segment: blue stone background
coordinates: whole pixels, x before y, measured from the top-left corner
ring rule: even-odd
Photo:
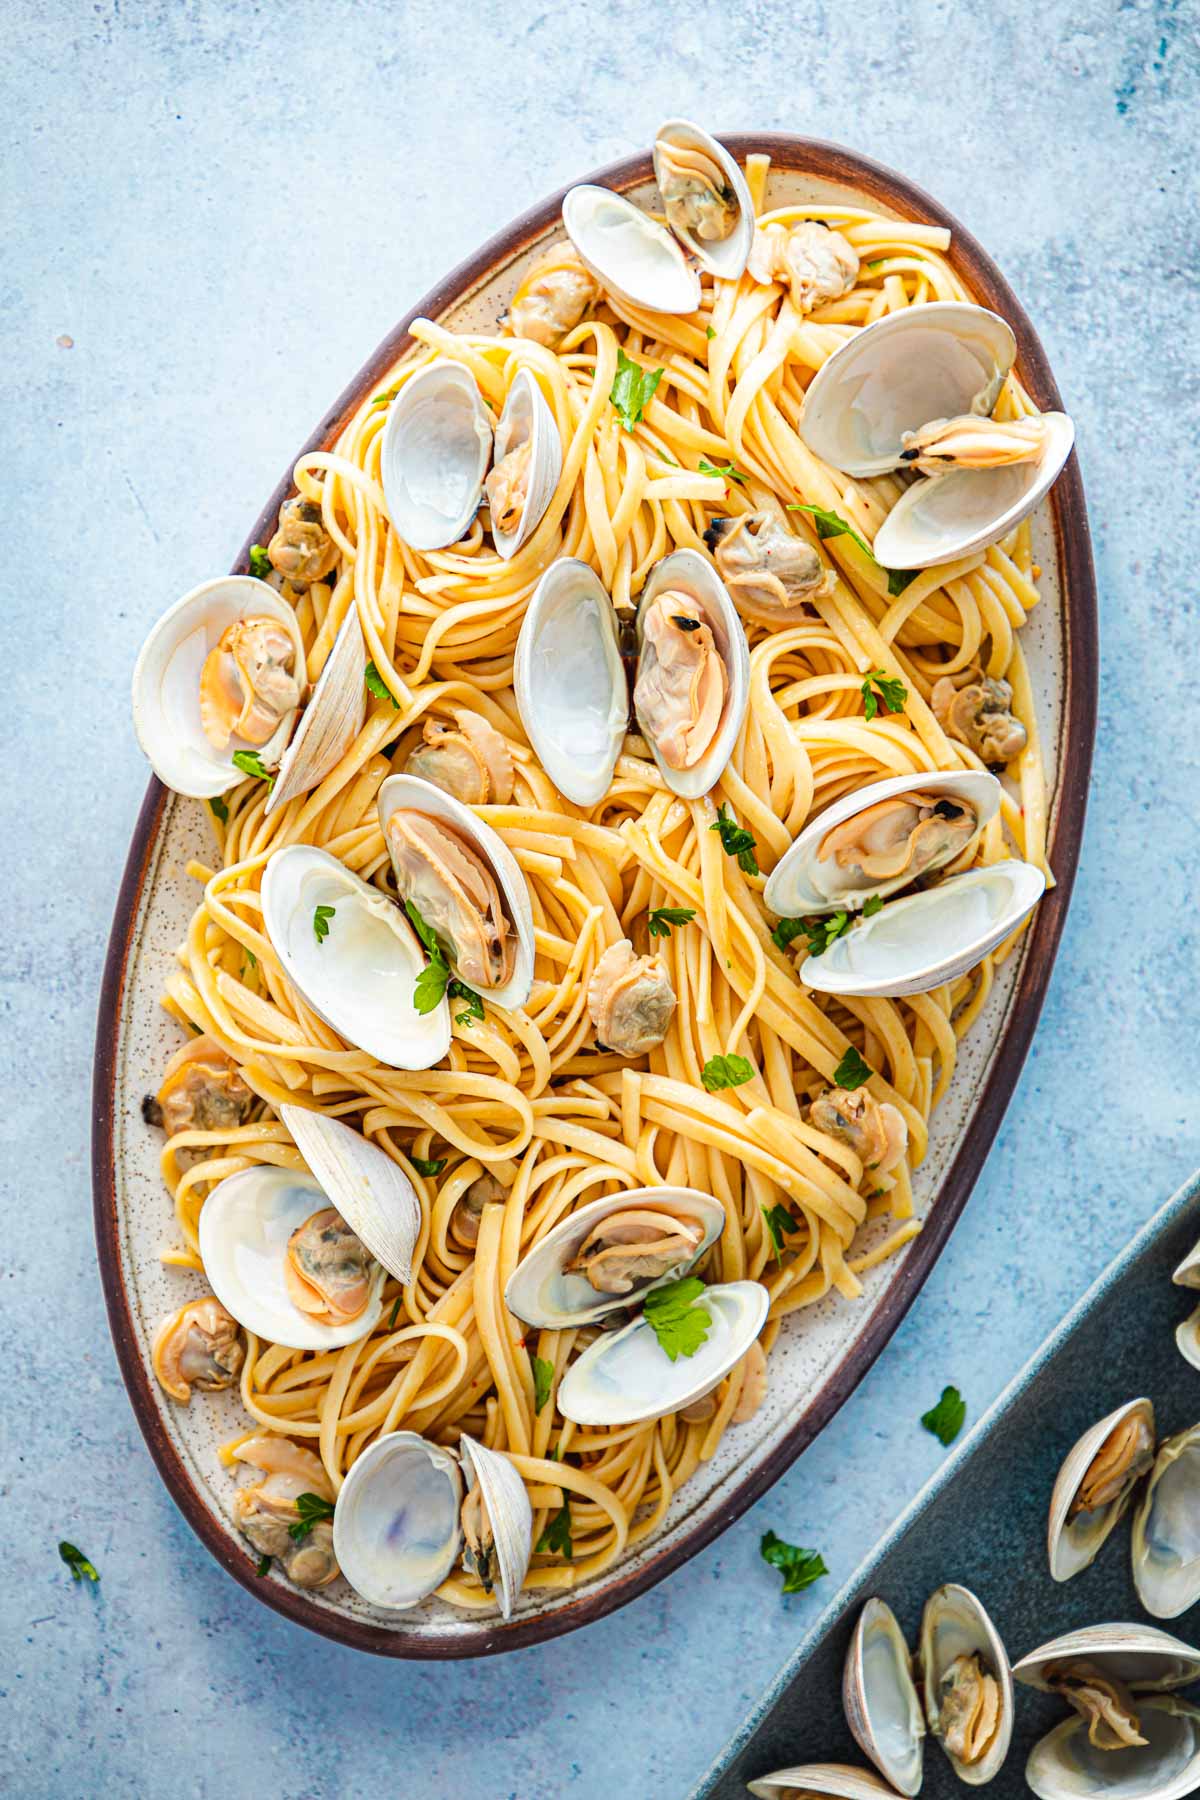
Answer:
[[[0,1497],[0,1789],[24,1796],[329,1796],[373,1791],[476,1800],[683,1796],[824,1602],[939,1462],[941,1448],[916,1422],[947,1380],[959,1383],[976,1417],[1105,1262],[1198,1161],[1197,1031],[1196,272],[1197,9],[1171,0],[820,3],[452,4],[286,0],[4,0],[0,298],[5,396],[4,704],[0,708],[5,875],[0,948],[4,1018]],[[677,111],[724,129],[784,128],[845,142],[906,171],[969,224],[1006,270],[1042,335],[1078,430],[1098,563],[1104,652],[1099,734],[1082,871],[1042,1025],[1009,1113],[950,1247],[895,1339],[838,1418],[770,1494],[695,1561],[613,1618],[544,1647],[472,1665],[386,1664],[329,1644],[278,1619],[223,1575],[176,1513],[145,1452],[114,1364],[94,1262],[89,1196],[88,1101],[95,996],[119,871],[146,775],[128,723],[128,676],[144,631],[168,601],[229,561],[293,450],[371,347],[431,282],[514,214],[585,170],[647,144],[658,119]],[[787,1602],[757,1549],[765,1528],[824,1551],[832,1579]],[[104,1575],[98,1593],[73,1586],[54,1549],[60,1535],[82,1544]]]

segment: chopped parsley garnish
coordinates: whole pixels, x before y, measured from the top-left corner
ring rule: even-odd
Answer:
[[[806,503],[789,503],[787,510],[802,510],[813,516],[820,540],[825,540],[847,535],[862,549],[871,561],[875,561],[872,551],[860,534],[837,513]]]
[[[727,855],[736,856],[739,868],[745,873],[754,875],[759,873],[755,852],[756,848],[756,838],[750,830],[737,824],[736,820],[728,812],[724,802],[718,809],[718,819],[708,828],[719,834],[723,849]]]
[[[406,900],[405,908],[421,942],[431,959],[418,976],[414,992],[414,1006],[423,1015],[435,1010],[447,993],[469,1002],[466,1010],[456,1016],[456,1022],[464,1024],[474,1017],[483,1018],[484,1014],[482,1002],[477,994],[451,976],[449,964],[436,934],[428,925],[412,901]]]
[[[378,698],[390,700],[394,709],[399,711],[399,703],[394,696],[372,660],[367,663],[364,674],[365,685],[371,694]]]
[[[388,1331],[395,1329],[396,1324],[403,1298],[402,1293],[397,1295],[392,1307],[387,1324]]]
[[[771,933],[771,940],[781,952],[786,952],[796,937],[808,929],[805,920],[801,918],[785,918],[778,920]]]
[[[288,1527],[289,1536],[298,1543],[305,1540],[316,1522],[334,1517],[334,1503],[312,1492],[304,1492],[298,1496],[295,1503],[300,1518]]]
[[[628,432],[632,432],[635,425],[640,422],[664,372],[663,367],[648,371],[627,356],[619,347],[617,372],[614,378],[609,398],[617,410],[624,428]]]
[[[389,404],[396,396],[399,391],[398,384],[388,389],[383,390],[372,399],[371,404],[372,409]]]
[[[267,1575],[271,1568],[273,1560],[272,1556],[264,1554],[260,1559],[255,1570],[256,1576],[261,1578]]]
[[[712,340],[716,338],[717,334],[716,330],[710,325],[706,327],[706,335],[709,340]]]
[[[866,721],[872,721],[881,710],[889,714],[899,713],[903,711],[909,693],[902,679],[889,676],[882,670],[876,669],[869,672],[861,684]]]
[[[92,1562],[76,1546],[65,1540],[61,1540],[58,1545],[59,1556],[71,1571],[73,1581],[78,1582],[84,1578],[92,1584],[98,1583],[100,1579],[99,1573]]]
[[[837,1087],[846,1091],[854,1091],[864,1086],[873,1073],[855,1047],[851,1046],[846,1052],[837,1066],[834,1076],[834,1082]]]
[[[784,1578],[782,1591],[785,1595],[802,1591],[829,1572],[820,1553],[815,1550],[806,1549],[787,1543],[770,1530],[763,1535],[760,1544],[760,1554],[765,1561],[780,1571]]]
[[[946,1385],[936,1406],[921,1416],[921,1424],[938,1439],[944,1447],[948,1447],[957,1436],[963,1425],[966,1415],[966,1403],[956,1387]]]
[[[414,990],[414,1005],[417,1012],[425,1016],[435,1010],[442,1003],[450,978],[448,965],[438,950],[418,976]]]
[[[214,816],[223,824],[227,824],[229,815],[228,806],[222,797],[210,797],[207,803]]]
[[[850,914],[840,910],[834,914],[803,921],[803,928],[807,936],[809,955],[820,956],[834,941],[848,930],[850,923]]]
[[[897,597],[902,594],[921,571],[917,570],[903,570],[887,569],[889,597]]]
[[[564,1499],[564,1504],[548,1523],[546,1528],[536,1545],[537,1552],[558,1553],[570,1561],[573,1556],[570,1505],[569,1499]]]
[[[727,480],[733,480],[745,484],[746,476],[737,470],[732,461],[723,466],[715,465],[702,457],[699,462],[698,471],[702,474],[719,476]]]
[[[651,909],[648,915],[648,932],[650,937],[665,937],[670,935],[673,927],[683,925],[692,921],[695,917],[695,910],[687,908],[664,907]]]
[[[870,918],[880,911],[884,903],[882,895],[874,894],[867,898],[861,910],[863,918]]]
[[[447,991],[452,998],[456,998],[464,1002],[464,1010],[455,1014],[455,1023],[464,1027],[475,1021],[482,1021],[485,1016],[484,1006],[480,995],[456,978],[452,978],[448,984]]]
[[[695,1303],[705,1289],[705,1283],[697,1277],[687,1276],[652,1290],[646,1295],[643,1306],[643,1316],[654,1332],[659,1345],[673,1364],[681,1354],[688,1357],[695,1354],[706,1340],[712,1323],[711,1315],[705,1308]]]
[[[539,1413],[550,1398],[555,1370],[553,1362],[534,1355],[531,1360],[535,1389],[535,1412]]]
[[[418,1174],[427,1179],[435,1178],[445,1169],[448,1159],[426,1159],[411,1155],[409,1159]]]
[[[329,935],[329,921],[335,914],[336,909],[332,905],[320,904],[315,907],[313,918],[313,928],[316,939],[320,945]]]
[[[272,573],[272,566],[266,548],[256,543],[251,546],[249,554],[249,573],[256,578],[265,580]]]
[[[720,1091],[742,1085],[752,1079],[754,1072],[752,1064],[743,1056],[733,1055],[716,1055],[708,1059],[702,1069],[701,1076],[704,1087],[711,1092]]]
[[[235,767],[244,774],[267,782],[269,788],[274,786],[275,776],[265,768],[258,751],[238,751],[233,754],[232,760]]]
[[[800,1230],[800,1225],[781,1203],[769,1208],[763,1204],[761,1208],[777,1261],[781,1261],[782,1252],[784,1247],[784,1234],[792,1234]]]

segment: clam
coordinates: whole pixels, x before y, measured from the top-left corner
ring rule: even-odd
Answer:
[[[513,378],[495,433],[494,464],[484,483],[496,551],[504,560],[512,557],[537,528],[555,492],[562,469],[562,444],[556,419],[531,370],[522,367]]]
[[[803,608],[832,591],[836,580],[815,548],[769,512],[748,512],[735,517],[714,516],[704,534],[705,542],[714,557],[717,571],[740,614],[767,625],[791,624],[806,616]]]
[[[1200,1425],[1166,1438],[1158,1447],[1145,1491],[1134,1516],[1132,1531],[1132,1562],[1135,1587],[1142,1605],[1153,1617],[1174,1618],[1200,1599]]]
[[[937,1738],[960,1779],[971,1785],[986,1784],[999,1772],[1008,1750],[1013,1727],[1014,1705],[1011,1675],[1005,1649],[981,1602],[966,1587],[948,1583],[931,1595],[923,1610],[919,1654],[926,1714],[932,1734]]]
[[[374,1329],[382,1312],[383,1266],[367,1262],[367,1251],[330,1206],[330,1198],[316,1182],[280,1167],[257,1165],[226,1177],[213,1188],[200,1212],[199,1241],[203,1266],[217,1298],[237,1322],[260,1338],[298,1350],[329,1350],[354,1342]],[[324,1247],[320,1242],[322,1230],[332,1234]]]
[[[416,550],[425,551],[451,546],[463,536],[479,507],[493,444],[493,420],[472,374],[457,362],[435,361],[404,383],[391,405],[380,448],[380,472],[390,521],[402,540]]]
[[[282,760],[264,809],[268,817],[275,808],[298,795],[311,791],[335,768],[361,730],[366,716],[365,645],[356,607],[351,605]]]
[[[242,1483],[235,1492],[233,1504],[234,1521],[260,1555],[278,1560],[292,1584],[307,1589],[327,1587],[339,1574],[328,1517],[306,1523],[298,1503],[306,1493],[330,1504],[334,1493],[324,1466],[313,1452],[281,1436],[266,1433],[249,1438],[236,1446],[232,1454],[248,1470],[258,1470],[258,1475]]]
[[[554,1227],[527,1253],[510,1276],[505,1291],[505,1304],[525,1324],[545,1329],[568,1329],[593,1323],[614,1311],[640,1304],[648,1292],[689,1272],[716,1242],[725,1226],[724,1207],[711,1196],[690,1188],[657,1187],[636,1189],[587,1204]]]
[[[647,956],[635,956],[630,940],[621,939],[602,954],[588,987],[587,1006],[599,1041],[608,1049],[630,1058],[640,1057],[664,1041],[676,1006],[676,995],[668,972],[658,959]]]
[[[670,231],[622,196],[607,188],[585,183],[569,190],[562,204],[562,223],[583,264],[606,290],[632,306],[668,314],[691,314],[700,306],[701,284],[697,265],[686,254]]]
[[[759,1800],[811,1800],[811,1796],[829,1796],[837,1800],[894,1800],[895,1791],[874,1773],[843,1764],[816,1763],[797,1765],[769,1773],[747,1783],[748,1792]]]
[[[316,1110],[282,1103],[278,1112],[308,1167],[345,1222],[387,1272],[406,1285],[412,1281],[412,1257],[421,1224],[421,1204],[405,1173],[386,1153],[349,1126]]]
[[[310,845],[293,844],[276,851],[267,863],[262,882],[263,922],[281,966],[309,1006],[339,1034],[392,1068],[428,1069],[447,1055],[450,1041],[450,1008],[444,998],[428,1013],[417,1012],[414,1000],[416,984],[427,958],[407,916],[376,887],[363,881],[334,856]]]
[[[804,220],[789,227],[776,220],[756,230],[747,265],[749,274],[759,283],[780,282],[788,287],[793,306],[802,314],[841,298],[855,287],[860,269],[860,256],[844,235],[820,220]]]
[[[1079,1796],[1121,1796],[1123,1800],[1182,1800],[1200,1787],[1200,1710],[1168,1693],[1147,1697],[1138,1704],[1139,1734],[1145,1742],[1115,1750],[1099,1747],[1091,1740],[1089,1721],[1084,1715],[1069,1718],[1036,1743],[1026,1763],[1025,1778],[1029,1789],[1042,1800],[1075,1800]]]
[[[338,560],[338,546],[324,524],[322,509],[319,505],[298,494],[285,501],[279,511],[277,528],[267,546],[267,556],[277,575],[294,589],[303,590],[329,576]]]
[[[600,1335],[569,1368],[559,1384],[556,1403],[562,1416],[578,1424],[603,1427],[634,1424],[684,1409],[716,1386],[751,1348],[765,1321],[770,1299],[766,1289],[755,1280],[708,1286],[695,1304],[707,1313],[710,1321],[707,1338],[693,1355],[670,1359],[644,1315],[614,1333]]]
[[[382,784],[377,809],[403,903],[415,911],[445,952],[453,976],[501,1009],[516,1010],[524,1006],[532,989],[534,962],[534,929],[528,889],[517,862],[496,832],[450,794],[412,775],[392,775]]]
[[[703,269],[715,277],[736,281],[745,269],[755,231],[754,207],[741,168],[719,142],[690,121],[676,118],[667,121],[658,128],[653,149],[653,168],[670,229]]]
[[[883,1600],[875,1597],[867,1600],[853,1633],[843,1675],[843,1706],[848,1724],[857,1744],[898,1792],[911,1796],[919,1792],[922,1780],[925,1725],[911,1670],[911,1656],[893,1611]]]
[[[305,691],[305,649],[293,608],[266,583],[246,574],[204,582],[178,601],[155,625],[139,653],[133,676],[133,718],[139,743],[161,781],[176,792],[193,798],[212,799],[244,778],[233,759],[240,752],[256,753],[267,770],[279,765]]]
[[[524,1582],[532,1552],[532,1507],[523,1481],[509,1458],[464,1435],[459,1444],[467,1488],[460,1515],[464,1541],[463,1564],[468,1573],[474,1574],[488,1594],[496,1593],[503,1618],[509,1618]]]
[[[243,1079],[233,1059],[206,1033],[183,1044],[167,1061],[157,1094],[143,1098],[142,1111],[147,1123],[162,1129],[170,1136],[185,1130],[230,1131],[246,1122],[256,1098]]]
[[[239,1339],[237,1322],[215,1297],[208,1295],[187,1303],[161,1322],[152,1344],[151,1360],[155,1375],[169,1396],[184,1406],[189,1403],[193,1388],[208,1392],[225,1390],[236,1381],[244,1359],[244,1347]]]
[[[473,1250],[477,1242],[483,1211],[488,1204],[501,1203],[506,1199],[507,1191],[491,1171],[485,1171],[468,1185],[454,1206],[448,1228],[450,1237],[459,1245]]]
[[[888,1173],[907,1154],[908,1128],[903,1113],[891,1103],[877,1101],[864,1084],[856,1089],[833,1087],[814,1098],[809,1109],[810,1122],[818,1129],[845,1143],[864,1164],[881,1175]]]
[[[1193,1367],[1200,1368],[1200,1307],[1198,1307],[1176,1327],[1175,1336],[1177,1346],[1184,1357]],[[1176,1285],[1193,1288],[1200,1287],[1200,1243],[1179,1263],[1171,1278]]]
[[[514,787],[514,762],[504,737],[481,715],[464,708],[452,708],[453,726],[431,715],[423,720],[420,740],[409,749],[401,771],[431,783],[467,806],[510,803]]]
[[[578,324],[599,295],[598,285],[569,243],[560,242],[551,246],[533,261],[515,290],[507,316],[508,327],[514,335],[557,349],[568,332]]]
[[[1012,1666],[1013,1679],[1044,1692],[1057,1692],[1063,1670],[1086,1663],[1121,1682],[1134,1693],[1171,1690],[1200,1680],[1200,1651],[1158,1628],[1138,1623],[1107,1623],[1073,1630],[1031,1651]]]
[[[744,631],[730,597],[710,564],[697,552],[685,549],[673,552],[654,566],[644,589],[637,617],[641,642],[633,701],[639,727],[669,788],[683,799],[699,798],[717,784],[731,756],[745,717],[749,693],[749,653]]]
[[[958,686],[952,676],[942,676],[933,684],[930,706],[946,734],[964,743],[988,765],[1006,764],[1020,754],[1027,741],[1027,730],[1011,711],[1012,687],[1006,680],[991,677],[974,668],[963,686]]]
[[[1155,1440],[1154,1410],[1150,1399],[1138,1398],[1123,1404],[1087,1430],[1069,1452],[1056,1479],[1050,1502],[1047,1543],[1051,1576],[1063,1583],[1089,1566],[1129,1506],[1135,1487],[1152,1465]]]
[[[597,803],[608,789],[628,725],[629,699],[613,604],[594,571],[580,558],[561,558],[552,563],[536,587],[522,622],[514,662],[514,688],[522,722],[541,764],[560,792],[574,804],[587,808]]]

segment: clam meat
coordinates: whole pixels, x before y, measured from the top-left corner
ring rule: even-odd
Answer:
[[[337,545],[325,527],[321,508],[298,494],[286,501],[280,510],[277,529],[267,547],[267,556],[278,575],[294,589],[305,591],[311,584],[325,579],[333,569],[338,557]]]
[[[931,475],[951,469],[990,469],[1035,460],[1041,455],[1048,438],[1049,426],[1045,417],[1038,415],[1006,422],[969,413],[950,419],[936,419],[902,435],[901,461],[912,470]]]
[[[909,882],[950,862],[966,848],[979,827],[979,816],[971,802],[946,793],[914,791],[887,798],[842,821],[826,834],[817,851],[816,874],[829,898],[895,881]]]
[[[799,616],[798,608],[832,591],[835,578],[813,546],[788,530],[768,512],[754,512],[735,517],[714,517],[703,535],[719,572],[735,603],[761,607],[774,617],[784,612]]]
[[[504,1202],[507,1191],[490,1171],[485,1171],[470,1184],[454,1206],[449,1225],[449,1234],[457,1243],[472,1250],[477,1243],[482,1213],[487,1204]]]
[[[957,1656],[942,1674],[937,1697],[938,1732],[948,1753],[957,1761],[969,1767],[982,1761],[994,1743],[1000,1722],[1001,1692],[997,1679],[985,1669],[978,1652]]]
[[[977,670],[965,686],[957,687],[952,677],[943,676],[933,684],[931,706],[939,723],[948,735],[964,743],[988,765],[1007,763],[1024,751],[1027,740],[1026,727],[1012,714],[1012,687],[1005,679],[986,676]]]
[[[595,1224],[571,1260],[563,1264],[564,1272],[583,1274],[599,1294],[626,1296],[637,1286],[660,1279],[671,1271],[694,1260],[705,1235],[702,1222],[696,1218],[676,1215],[667,1210],[630,1210],[612,1212]]]
[[[230,1130],[246,1122],[256,1098],[242,1078],[232,1058],[210,1037],[204,1034],[181,1047],[168,1061],[157,1095],[144,1097],[142,1109],[146,1122],[164,1130],[169,1137],[186,1130],[218,1131]]]
[[[1115,1676],[1085,1660],[1058,1667],[1051,1665],[1045,1671],[1045,1680],[1087,1723],[1088,1741],[1098,1749],[1115,1751],[1146,1744],[1147,1739],[1141,1735],[1135,1702],[1127,1686]]]
[[[496,463],[484,481],[484,489],[493,527],[505,533],[515,533],[519,528],[527,502],[532,456],[532,439],[527,438]]]
[[[519,284],[511,301],[507,319],[508,328],[515,336],[534,341],[551,349],[557,349],[565,335],[576,326],[599,297],[599,285],[567,241],[552,246],[534,261]]]
[[[497,882],[486,862],[451,824],[412,809],[399,808],[386,817],[385,835],[402,903],[414,907],[430,931],[448,948],[457,976],[473,988],[486,991],[506,984],[513,972],[515,953],[512,923],[506,915]]]
[[[739,209],[737,197],[721,166],[703,145],[661,137],[655,143],[655,164],[658,183],[668,223],[677,234],[692,235],[706,242],[719,242],[729,237],[737,224]]]
[[[289,1235],[284,1274],[287,1291],[297,1309],[324,1325],[337,1326],[355,1320],[365,1311],[371,1296],[372,1276],[371,1258],[363,1243],[333,1208],[323,1208],[310,1216]]]
[[[714,638],[711,620],[697,597],[671,589],[657,595],[642,616],[642,647],[634,693],[634,708],[645,735],[653,741],[663,761],[674,770],[688,770],[699,764],[713,743],[724,715],[729,684],[726,665]]]
[[[1099,1511],[1121,1501],[1151,1468],[1154,1458],[1154,1437],[1152,1423],[1143,1411],[1134,1411],[1119,1420],[1102,1442],[1084,1473],[1068,1511],[1068,1519]]]
[[[454,726],[434,718],[425,718],[421,740],[409,753],[404,764],[404,772],[428,781],[468,805],[507,804],[513,796],[514,774],[512,758],[503,736],[482,716],[463,708],[453,709]]]
[[[238,1487],[233,1498],[234,1521],[259,1554],[278,1560],[289,1580],[298,1587],[312,1589],[327,1587],[340,1573],[333,1546],[333,1529],[329,1518],[318,1518],[303,1532],[299,1500],[305,1493],[331,1504],[334,1498],[332,1486],[318,1457],[285,1438],[265,1434],[248,1439],[234,1449],[235,1458],[260,1472],[260,1476]]]
[[[587,1006],[600,1043],[624,1057],[640,1057],[664,1041],[676,1006],[676,996],[668,973],[656,959],[635,955],[631,942],[625,938],[607,949],[598,962],[588,988]]]
[[[819,221],[803,221],[789,228],[778,221],[757,229],[746,268],[757,283],[764,284],[778,281],[788,286],[793,304],[803,314],[840,298],[853,289],[859,275],[860,261],[857,251],[841,233]]]
[[[816,1098],[809,1109],[812,1125],[847,1145],[867,1168],[882,1174],[891,1170],[906,1154],[908,1143],[908,1127],[903,1115],[890,1103],[876,1101],[867,1088],[863,1086],[853,1090],[834,1088]]]
[[[237,1322],[213,1295],[208,1295],[188,1303],[162,1321],[153,1341],[151,1359],[155,1375],[170,1398],[187,1405],[193,1388],[208,1392],[228,1389],[237,1379],[245,1356]]]
[[[234,735],[254,747],[266,746],[301,702],[304,673],[298,666],[294,639],[281,623],[270,617],[255,616],[231,622],[206,658],[200,673],[199,696],[200,721],[205,737],[216,750],[225,750]]]
[[[1051,1575],[1055,1581],[1066,1582],[1091,1564],[1127,1509],[1135,1488],[1153,1464],[1155,1437],[1154,1408],[1147,1398],[1138,1398],[1126,1403],[1091,1426],[1072,1447],[1061,1465],[1051,1496],[1047,1532],[1047,1549]]]

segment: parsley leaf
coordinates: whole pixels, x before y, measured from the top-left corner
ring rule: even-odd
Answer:
[[[265,768],[258,751],[238,751],[233,754],[232,760],[235,767],[244,774],[266,781],[269,789],[274,786],[275,776]]]
[[[94,1565],[77,1547],[66,1540],[61,1540],[58,1545],[58,1551],[61,1559],[70,1569],[73,1581],[78,1582],[85,1577],[92,1584],[99,1583],[100,1577]]]
[[[673,1364],[681,1354],[690,1357],[698,1351],[707,1338],[712,1322],[711,1314],[704,1308],[694,1303],[705,1288],[705,1283],[697,1277],[687,1276],[652,1290],[646,1295],[643,1305],[643,1316],[654,1332],[659,1345]]]
[[[550,1398],[555,1370],[553,1362],[534,1355],[531,1360],[535,1389],[535,1412],[539,1413]]]
[[[211,797],[208,801],[208,806],[215,817],[223,824],[227,824],[229,815],[228,806],[222,797]]]
[[[395,1300],[388,1320],[387,1327],[389,1331],[395,1329],[396,1324],[403,1298],[402,1293],[397,1295]]]
[[[422,944],[431,955],[444,956],[436,935],[426,922],[416,906],[411,900],[405,900],[405,909]]]
[[[324,904],[318,904],[314,910],[313,921],[314,934],[318,943],[322,943],[329,934],[329,921],[335,914],[336,909],[332,905]]]
[[[771,933],[771,940],[781,952],[786,952],[795,938],[808,929],[803,918],[784,918],[779,919]]]
[[[837,1087],[847,1091],[854,1091],[864,1086],[873,1073],[855,1047],[850,1046],[837,1066],[834,1076],[834,1082]]]
[[[754,1072],[752,1064],[744,1057],[735,1054],[712,1056],[704,1065],[701,1074],[703,1085],[710,1093],[742,1085],[752,1079]]]
[[[298,1521],[288,1526],[289,1536],[298,1543],[307,1538],[316,1522],[332,1518],[334,1514],[334,1503],[320,1496],[310,1492],[304,1492],[298,1496],[295,1502],[299,1517]]]
[[[776,1260],[780,1262],[784,1245],[783,1238],[785,1233],[792,1234],[800,1230],[800,1225],[781,1203],[769,1208],[763,1204],[761,1208],[769,1235],[773,1244]]]
[[[813,515],[819,538],[823,540],[848,535],[865,553],[872,562],[876,561],[870,548],[860,534],[835,512],[805,503],[789,503],[787,510],[801,510]]]
[[[367,663],[364,673],[364,681],[369,692],[377,698],[390,700],[394,710],[400,710],[399,704],[376,667],[372,659]]]
[[[650,937],[668,937],[673,927],[691,922],[696,916],[695,909],[665,907],[651,909],[648,915],[648,932]]]
[[[246,948],[245,954],[247,963],[250,968],[257,969],[257,958],[253,952]]]
[[[249,572],[253,577],[264,580],[272,573],[272,566],[266,548],[256,543],[251,546],[249,554]]]
[[[447,987],[449,995],[464,1002],[464,1010],[455,1014],[455,1022],[460,1025],[466,1025],[476,1020],[482,1021],[485,1016],[484,1006],[480,995],[456,978],[450,980]]]
[[[726,854],[736,856],[739,868],[747,874],[758,874],[759,870],[755,854],[756,838],[750,830],[738,825],[723,802],[718,810],[718,819],[708,827],[720,835],[722,846]]]
[[[414,1005],[417,1012],[425,1015],[435,1010],[443,1001],[450,978],[448,966],[439,950],[418,976],[414,990]]]
[[[850,916],[844,909],[834,913],[803,922],[803,927],[808,939],[808,951],[810,955],[819,956],[839,937],[849,929]]]
[[[709,340],[716,339],[717,333],[713,327],[710,325],[706,327],[706,335]]]
[[[536,1545],[537,1552],[547,1552],[560,1554],[570,1561],[573,1556],[570,1507],[570,1501],[565,1499],[562,1508],[550,1521]]]
[[[888,676],[884,670],[871,670],[861,683],[866,721],[872,721],[881,710],[889,714],[903,712],[908,695],[907,689],[902,679]]]
[[[609,397],[620,416],[624,429],[631,434],[635,424],[641,421],[645,409],[658,386],[665,369],[648,370],[626,356],[622,349],[618,349],[618,366]]]
[[[411,1154],[409,1159],[412,1165],[421,1176],[428,1179],[434,1178],[442,1172],[446,1166],[448,1159],[423,1159]]]
[[[388,389],[383,390],[372,399],[371,404],[372,409],[389,404],[396,396],[399,391],[399,384]]]
[[[263,1577],[267,1575],[271,1569],[273,1558],[269,1555],[264,1554],[260,1559],[255,1569],[256,1576]]]
[[[863,918],[870,918],[880,911],[884,903],[882,896],[874,893],[867,898],[861,910]]]
[[[708,475],[715,475],[744,484],[747,476],[737,470],[732,461],[722,466],[713,464],[703,457],[699,461],[698,472]]]
[[[781,1572],[784,1577],[782,1591],[785,1595],[801,1591],[829,1572],[820,1553],[793,1545],[780,1538],[770,1529],[763,1536],[760,1543],[760,1554],[764,1560]]]
[[[960,1432],[966,1417],[966,1403],[955,1386],[946,1386],[935,1406],[921,1416],[921,1424],[938,1439],[944,1447],[948,1447]]]
[[[890,569],[886,571],[888,576],[888,593],[890,597],[896,597],[903,593],[921,571],[917,570],[898,570]]]

